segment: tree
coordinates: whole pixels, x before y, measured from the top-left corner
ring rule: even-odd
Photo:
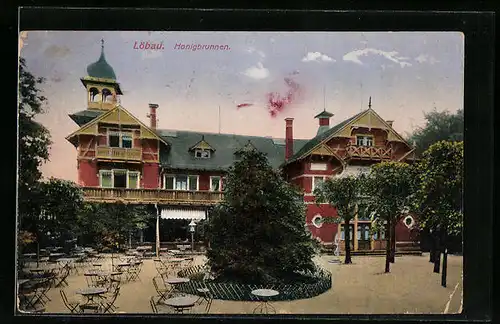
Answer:
[[[18,189],[18,212],[21,229],[25,227],[21,221],[28,220],[27,226],[34,226],[30,222],[29,218],[36,218],[39,212],[38,199],[33,199],[38,193],[37,187],[42,175],[39,169],[41,165],[49,159],[49,148],[51,144],[50,135],[49,131],[42,125],[34,120],[37,115],[44,112],[43,108],[46,102],[46,98],[41,93],[39,86],[44,83],[44,78],[36,78],[27,70],[25,60],[20,57],[18,90],[19,92],[18,115],[19,130],[18,139],[19,149],[18,166],[19,170]]]
[[[325,219],[326,222],[330,221],[337,222],[344,221],[345,239],[345,264],[352,263],[351,257],[350,238],[350,221],[354,219],[357,207],[361,201],[362,189],[363,188],[364,176],[356,177],[344,177],[331,179],[327,179],[322,185],[315,189],[314,193],[317,204],[327,202],[335,208],[339,217],[332,220]]]
[[[116,249],[125,244],[130,234],[134,232],[145,228],[150,225],[154,217],[155,213],[151,210],[152,206],[140,205],[129,205],[121,203],[105,204],[107,203],[85,203],[78,217],[78,226],[82,237],[82,241],[88,244],[96,244],[102,247],[110,249]]]
[[[415,142],[417,155],[420,155],[433,144],[439,141],[445,140],[452,141],[462,141],[463,137],[464,121],[463,110],[460,109],[454,114],[447,111],[443,112],[439,112],[435,110],[425,114],[426,124],[424,127],[419,128],[410,136],[409,141],[411,143]]]
[[[463,196],[463,142],[457,142],[441,141],[432,145],[424,153],[421,160],[417,165],[418,175],[417,182],[417,186],[414,198],[414,206],[420,216],[420,224],[422,228],[426,228],[433,231],[438,238],[437,249],[439,253],[435,257],[435,272],[439,272],[439,262],[441,253],[443,254],[442,277],[442,286],[446,288],[447,262],[447,246],[451,235],[461,235],[463,224],[463,210],[462,206]]]
[[[386,241],[386,258],[385,273],[390,272],[390,265],[391,259],[394,260],[395,250],[395,228],[397,224],[401,219],[409,210],[412,197],[413,185],[413,174],[412,167],[406,163],[396,162],[383,162],[373,166],[366,180],[364,189],[367,197],[376,212],[377,217],[375,221],[377,227],[381,227],[385,225]]]
[[[272,283],[299,280],[303,271],[314,271],[315,266],[312,260],[316,244],[304,227],[305,213],[306,209],[301,194],[283,179],[278,172],[271,167],[264,154],[251,148],[241,153],[240,159],[229,169],[224,190],[224,200],[211,210],[206,226],[206,235],[210,242],[210,248],[207,252],[208,264],[219,279],[249,283]]]
[[[51,178],[47,181],[40,183],[40,189],[39,198],[41,198],[40,205],[40,211],[38,231],[42,237],[46,237],[47,233],[51,231],[51,236],[54,237],[59,245],[68,247],[68,242],[75,239],[79,229],[77,225],[77,219],[83,204],[83,191],[77,184],[71,181],[53,178]]]

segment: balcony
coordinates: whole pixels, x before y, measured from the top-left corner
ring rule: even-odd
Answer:
[[[223,192],[201,191],[188,191],[176,190],[154,189],[136,189],[112,188],[82,187],[85,201],[92,202],[111,203],[118,202],[138,204],[151,204],[188,205],[214,205],[222,200],[223,196]]]
[[[108,147],[104,147],[100,146],[102,147],[97,147],[96,158],[99,159],[113,160],[136,161],[142,161],[142,148],[130,148]]]
[[[359,146],[351,145],[346,147],[347,157],[352,158],[358,159],[375,160],[390,160],[392,156],[392,149],[384,147],[366,146]]]

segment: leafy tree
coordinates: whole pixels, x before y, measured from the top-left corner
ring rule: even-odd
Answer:
[[[27,221],[27,227],[33,227],[33,218],[37,217],[39,212],[38,199],[34,199],[38,194],[38,184],[42,175],[39,169],[42,164],[48,160],[49,156],[49,148],[51,144],[50,135],[49,131],[42,125],[34,120],[37,115],[44,112],[43,108],[46,102],[46,98],[41,93],[39,86],[44,83],[44,78],[37,78],[27,70],[26,64],[24,59],[20,57],[19,74],[19,83],[18,88],[19,94],[18,113],[19,131],[18,138],[19,150],[18,165],[19,169],[18,190],[18,197],[19,219],[21,228],[24,228],[23,220]]]
[[[85,203],[78,217],[78,225],[82,239],[86,243],[92,243],[96,244],[102,248],[112,249],[116,249],[126,244],[129,234],[147,227],[151,224],[155,214],[151,209],[151,206],[141,205],[129,205],[121,203],[105,204],[107,203]]]
[[[395,227],[405,213],[409,212],[413,189],[413,171],[411,166],[405,163],[397,162],[383,162],[373,166],[367,177],[365,184],[365,192],[377,215],[375,222],[377,227],[386,226],[386,258],[385,273],[390,272],[390,265],[391,259],[394,260],[395,248]]]
[[[426,124],[424,127],[419,128],[412,133],[409,139],[410,143],[415,142],[417,154],[420,155],[433,144],[439,141],[445,140],[452,141],[462,141],[463,139],[464,119],[463,110],[459,110],[454,114],[447,111],[441,112],[434,110],[425,114]]]
[[[362,190],[365,176],[361,175],[358,177],[344,177],[328,179],[318,188],[316,188],[314,193],[317,204],[326,202],[336,208],[339,217],[331,219],[325,218],[325,222],[334,222],[339,223],[343,220],[344,222],[345,236],[345,264],[352,263],[351,257],[350,238],[350,221],[354,219],[357,207],[362,200]]]
[[[265,155],[252,149],[241,153],[240,159],[230,168],[225,184],[224,200],[210,211],[206,227],[206,234],[211,246],[207,253],[209,266],[219,279],[249,283],[274,283],[301,279],[301,272],[316,270],[312,260],[317,244],[304,228],[305,212],[306,208],[300,192],[297,191],[281,177],[279,173],[270,166]]]
[[[58,245],[65,246],[68,241],[75,239],[79,229],[77,225],[77,219],[83,204],[83,193],[80,187],[75,183],[71,181],[53,178],[48,179],[50,180],[41,183],[39,196],[42,200],[40,202],[40,211],[38,231],[43,237],[49,232],[51,232],[51,236],[55,238]]]
[[[463,142],[455,142],[441,141],[432,145],[424,153],[422,159],[417,166],[418,174],[416,191],[414,199],[414,206],[419,213],[420,222],[420,226],[433,231],[438,238],[438,248],[439,254],[434,258],[435,266],[435,272],[439,272],[440,255],[443,254],[442,277],[442,286],[446,288],[447,262],[447,246],[450,236],[455,235],[461,235],[463,223],[463,211],[462,207],[463,195]]]

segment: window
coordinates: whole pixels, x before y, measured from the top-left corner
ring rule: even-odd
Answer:
[[[312,191],[313,191],[324,182],[324,177],[322,176],[318,177],[313,177],[313,182]]]
[[[98,100],[98,96],[97,96],[99,92],[97,88],[93,87],[89,89],[89,98],[91,102],[97,102]]]
[[[175,190],[187,190],[188,186],[188,177],[184,175],[177,175],[175,178]]]
[[[312,220],[312,224],[317,228],[320,228],[322,225],[322,217],[321,215],[317,215],[315,216],[314,216]]]
[[[140,188],[140,173],[136,171],[121,170],[117,169],[111,170],[99,170],[100,178],[100,187],[105,188],[129,188],[133,189]]]
[[[118,133],[110,133],[109,136],[109,147],[120,147],[120,137]]]
[[[199,187],[199,175],[164,175],[164,189],[171,190],[184,190],[197,191]]]
[[[345,227],[342,223],[341,228],[341,239],[344,240],[345,240]],[[351,241],[353,237],[353,227],[351,224],[349,227],[349,235]]]
[[[213,191],[221,191],[221,177],[215,176],[211,177],[210,178],[210,190]]]
[[[112,176],[112,171],[100,171],[101,187],[106,188],[111,188],[113,187]]]
[[[356,144],[358,146],[373,146],[373,136],[368,135],[364,135],[362,136],[358,136],[356,137],[357,141]]]
[[[189,176],[188,179],[188,186],[190,191],[197,191],[198,189],[198,176]]]
[[[122,147],[125,148],[132,148],[132,136],[130,135],[122,135]]]
[[[164,187],[165,189],[169,190],[173,190],[174,188],[174,184],[175,178],[172,176],[165,176]]]
[[[310,168],[310,170],[314,170],[325,171],[327,170],[327,164],[325,163],[311,163]]]
[[[195,152],[195,157],[198,158],[202,158],[206,159],[210,158],[210,150],[200,149],[196,149]]]
[[[108,143],[109,147],[114,147],[119,148],[117,147],[126,148],[132,148],[133,146],[133,138],[131,133],[127,132],[109,132],[108,139]]]
[[[112,94],[110,90],[105,88],[105,89],[102,90],[102,102],[111,102],[112,100]]]
[[[129,172],[128,175],[128,188],[139,188],[139,172]]]

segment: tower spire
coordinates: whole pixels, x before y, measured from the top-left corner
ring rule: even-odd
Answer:
[[[368,106],[370,110],[372,106],[371,101],[371,95],[369,98],[369,103]]]

